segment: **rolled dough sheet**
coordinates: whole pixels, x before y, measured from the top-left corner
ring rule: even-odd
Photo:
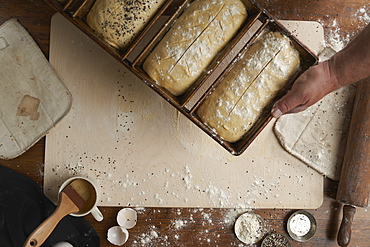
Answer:
[[[277,120],[274,129],[275,133],[281,144],[287,151],[307,164],[311,167],[327,177],[334,180],[339,180],[346,143],[356,89],[356,85],[349,85],[327,95],[320,101],[301,113],[284,115]],[[325,54],[326,56],[324,60],[328,59],[331,55]]]
[[[73,106],[70,113],[46,137],[44,180],[44,191],[49,198],[56,202],[58,188],[63,181],[74,175],[82,175],[94,177],[102,187],[102,197],[99,205],[103,206],[182,207],[305,208],[318,208],[323,202],[323,176],[283,149],[279,144],[273,132],[273,121],[268,125],[242,156],[233,156],[191,122],[128,70],[63,17],[59,14],[53,17],[51,26],[50,61],[70,90],[73,96]]]

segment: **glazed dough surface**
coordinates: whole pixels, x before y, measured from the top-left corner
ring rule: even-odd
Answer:
[[[289,39],[278,32],[266,31],[253,43],[241,59],[236,64],[215,89],[202,104],[197,111],[197,114],[205,124],[211,128],[221,137],[230,143],[238,141],[247,132],[248,132],[260,116],[264,108],[269,105],[278,92],[283,88],[289,78],[296,72],[299,67],[299,54],[291,44]]]
[[[87,24],[98,34],[102,36],[110,45],[120,49],[126,49],[135,38],[138,35],[154,16],[166,0],[96,0],[96,1],[88,14],[86,20]]]
[[[176,96],[183,94],[197,79],[212,61],[217,53],[230,41],[237,32],[247,17],[247,13],[244,4],[238,0],[195,0],[183,13],[145,61],[143,67],[150,77],[159,85],[165,88],[171,93]]]

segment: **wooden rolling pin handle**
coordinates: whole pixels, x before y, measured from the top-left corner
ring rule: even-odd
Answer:
[[[337,241],[339,245],[340,246],[344,247],[348,246],[349,243],[351,238],[351,230],[354,214],[355,216],[356,208],[353,206],[349,205],[345,205],[343,208],[343,216],[341,224],[337,237]]]

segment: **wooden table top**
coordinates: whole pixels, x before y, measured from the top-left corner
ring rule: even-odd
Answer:
[[[125,246],[244,246],[235,236],[233,230],[233,224],[226,222],[233,213],[231,209],[208,209],[146,208],[138,211],[138,223],[134,228],[129,230],[130,236]],[[325,0],[255,0],[278,19],[319,21],[324,26],[326,43],[338,48],[348,43],[370,20],[366,13],[370,12],[370,3],[359,0],[345,1]],[[47,58],[49,54],[49,38],[51,17],[56,11],[42,0],[15,0],[7,1],[3,0],[0,5],[0,24],[11,18],[16,18],[28,31],[35,40]],[[318,227],[316,234],[310,241],[302,243],[290,239],[292,246],[337,246],[336,237],[342,216],[342,205],[335,200],[337,183],[325,178],[324,195],[324,202],[320,208],[308,211],[312,213],[316,219]],[[0,160],[0,164],[31,178],[42,187],[45,145],[45,137],[24,154],[12,160]],[[369,246],[370,234],[370,214],[367,209],[357,208],[353,226],[350,246]],[[275,232],[282,233],[287,236],[286,227],[286,221],[290,214],[296,210],[267,209],[255,210],[265,221],[268,233]],[[107,230],[111,227],[117,225],[115,218],[121,207],[100,207],[105,219],[98,224],[91,215],[85,217],[101,237],[101,246],[113,246],[106,239]],[[185,225],[176,225],[176,221]]]

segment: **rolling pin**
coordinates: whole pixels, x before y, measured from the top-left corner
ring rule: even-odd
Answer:
[[[367,207],[370,193],[370,81],[366,80],[363,80],[358,83],[354,105],[346,146],[338,188],[336,197],[337,201],[344,203],[343,212],[343,217],[337,237],[338,246],[348,246],[351,238],[351,229],[354,215],[356,211],[356,207]]]

